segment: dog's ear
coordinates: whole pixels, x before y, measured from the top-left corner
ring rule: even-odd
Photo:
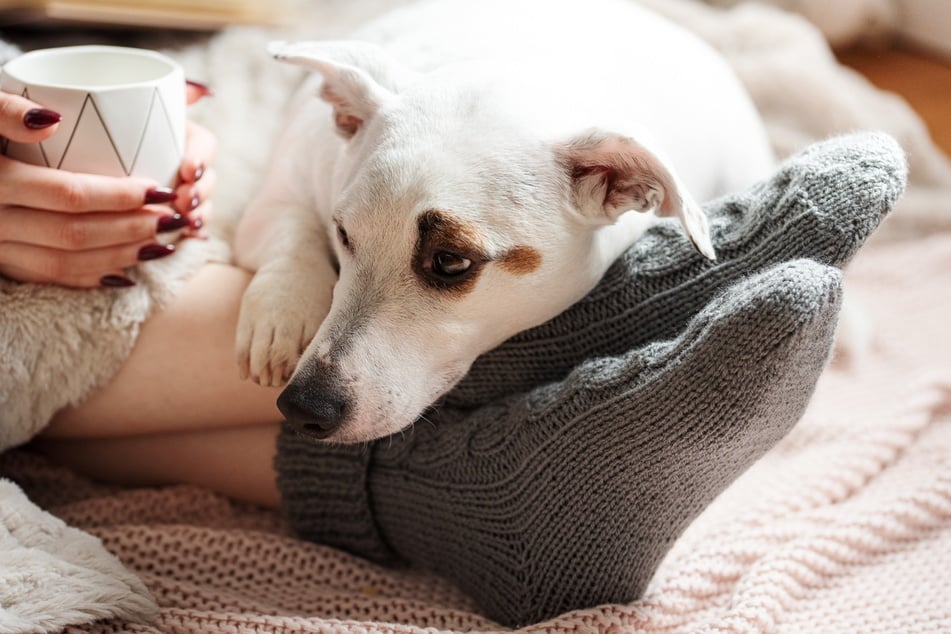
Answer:
[[[415,72],[399,64],[377,46],[365,42],[347,41],[329,42],[272,42],[267,49],[276,59],[302,66],[319,73],[324,77],[319,96],[332,105],[337,131],[346,138],[352,137],[360,128],[386,101],[394,98],[401,85],[411,80]]]
[[[596,223],[612,224],[622,213],[632,210],[645,212],[654,209],[657,216],[678,216],[695,248],[708,259],[716,260],[705,214],[674,175],[654,153],[632,139],[620,135],[595,131],[577,137],[556,147],[556,154],[567,170],[571,180],[573,203],[582,216]]]

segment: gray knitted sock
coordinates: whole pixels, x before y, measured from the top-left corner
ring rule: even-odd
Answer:
[[[891,137],[876,133],[863,133],[831,139],[815,145],[786,161],[772,178],[749,190],[705,205],[719,261],[712,263],[697,253],[674,221],[664,222],[650,230],[613,265],[592,293],[551,321],[517,335],[476,360],[466,377],[446,396],[445,403],[458,407],[474,407],[504,395],[522,392],[541,384],[561,379],[582,360],[595,356],[614,355],[651,341],[674,336],[714,294],[741,277],[789,259],[806,258],[837,267],[845,266],[903,192],[907,170],[903,151]]]
[[[722,489],[779,440],[802,415],[830,349],[840,298],[841,272],[808,260],[796,260],[742,280],[709,303],[673,341],[653,343],[617,356],[587,360],[560,382],[471,411],[443,408],[434,413],[434,425],[417,424],[408,434],[363,446],[333,446],[283,433],[276,465],[286,508],[301,536],[377,559],[402,560],[446,576],[475,598],[487,615],[509,626],[536,622],[572,609],[637,599],[670,546],[685,527]]]

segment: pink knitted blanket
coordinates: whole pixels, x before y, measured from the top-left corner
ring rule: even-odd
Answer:
[[[828,368],[806,417],[785,440],[722,495],[689,529],[667,558],[642,601],[571,613],[524,631],[571,632],[813,631],[868,632],[951,631],[951,336],[951,234],[928,239],[867,249],[850,269],[846,293],[860,301],[873,326],[873,344],[864,357]],[[277,513],[241,505],[197,488],[121,489],[98,486],[65,472],[22,450],[0,457],[0,471],[18,480],[34,503],[97,537],[144,581],[162,607],[157,621],[149,626],[114,621],[97,623],[90,631],[193,632],[431,632],[495,631],[501,628],[479,616],[466,598],[439,578],[385,569],[328,548],[294,539]]]

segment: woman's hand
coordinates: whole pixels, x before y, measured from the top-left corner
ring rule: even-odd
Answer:
[[[0,274],[20,281],[50,283],[76,287],[127,286],[133,284],[122,272],[140,261],[167,256],[174,252],[174,246],[161,244],[158,235],[185,229],[185,235],[202,236],[201,228],[211,212],[211,196],[215,179],[214,171],[207,167],[214,153],[215,139],[209,131],[189,121],[186,133],[186,150],[175,189],[165,188],[148,179],[133,177],[118,178],[76,173],[31,165],[0,156]],[[19,142],[39,142],[51,136],[58,127],[59,115],[25,99],[12,94],[0,93],[0,136]],[[189,101],[193,102],[209,92],[193,84],[188,89]]]

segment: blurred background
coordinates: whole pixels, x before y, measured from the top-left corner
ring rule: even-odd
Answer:
[[[277,25],[291,22],[295,7],[304,4],[301,0],[49,0],[0,0],[0,12],[3,26],[41,25],[62,27],[72,24],[112,25],[118,27],[128,27],[197,30],[211,30],[234,24],[258,24]]]
[[[928,126],[937,145],[947,153],[951,153],[951,0],[705,0],[709,5],[731,7],[746,2],[757,2],[798,14],[819,28],[835,52],[840,62],[860,72],[880,88],[898,93],[905,98],[920,115]]]
[[[690,0],[721,7],[733,7],[744,2],[761,2],[799,15],[819,28],[842,63],[859,71],[879,87],[902,95],[923,118],[940,148],[951,154],[951,0]],[[189,31],[212,31],[231,25],[257,25],[277,27],[299,24],[312,5],[329,3],[303,0],[0,0],[0,27],[15,37],[25,29],[56,29],[65,36],[69,25],[104,26],[120,29],[153,29]],[[347,4],[350,12],[371,14],[390,5],[407,4],[403,1],[381,3],[374,0],[339,0],[330,4]],[[365,12],[358,6],[367,5]]]

